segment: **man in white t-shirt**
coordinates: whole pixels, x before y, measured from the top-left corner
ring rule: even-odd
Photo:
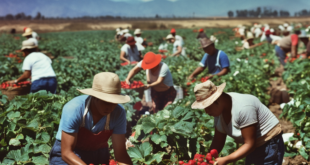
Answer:
[[[183,47],[181,41],[177,41],[172,34],[169,34],[166,38],[166,39],[169,43],[173,44],[173,48],[172,53],[174,53],[170,56],[177,56],[181,55],[186,57],[185,49]]]
[[[51,59],[42,53],[41,52],[37,52],[37,47],[35,43],[31,40],[25,40],[22,44],[22,50],[26,57],[24,60],[22,69],[24,72],[19,78],[15,80],[10,81],[8,82],[12,84],[17,83],[26,80],[31,77],[32,85],[31,83],[31,88],[30,93],[34,93],[41,90],[45,90],[54,94],[56,93],[57,84],[56,75],[51,65],[52,62]]]
[[[280,165],[282,164],[285,148],[282,136],[282,130],[281,125],[275,115],[263,104],[260,101],[257,97],[248,94],[230,93],[224,93],[223,90],[225,89],[226,83],[221,84],[220,86],[216,86],[209,80],[207,81],[196,85],[194,89],[196,100],[192,105],[192,109],[203,109],[209,115],[214,117],[215,134],[209,150],[215,149],[220,153],[224,147],[227,135],[233,138],[238,143],[243,143],[243,145],[233,153],[227,156],[218,158],[216,160],[218,165],[225,165],[237,161],[246,157],[245,165],[257,164],[261,165],[265,164]]]
[[[36,45],[37,47],[38,45],[38,41],[39,37],[36,32],[33,32],[31,28],[24,28],[24,33],[21,35],[27,38],[27,40],[31,40],[32,43],[33,41]]]
[[[141,49],[144,47],[137,43],[133,37],[128,37],[126,41],[126,44],[123,45],[121,49],[120,58],[121,60],[130,64],[133,62],[139,62],[142,58]]]
[[[172,28],[170,33],[175,39],[175,40],[181,43],[181,47],[182,46],[184,45],[184,41],[182,37],[178,35],[176,35],[176,31],[173,27],[173,30]]]
[[[145,38],[144,40],[141,36],[142,32],[141,29],[136,29],[134,32],[135,37],[134,37],[136,42],[143,46],[145,49],[148,45],[147,43]]]

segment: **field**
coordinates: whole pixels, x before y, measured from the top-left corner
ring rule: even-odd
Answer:
[[[0,163],[5,164],[48,164],[49,151],[54,143],[59,124],[62,108],[70,99],[81,94],[76,89],[90,88],[92,84],[92,79],[95,74],[101,72],[115,72],[123,82],[132,66],[122,66],[119,57],[121,44],[113,41],[115,31],[81,31],[79,32],[58,32],[41,34],[42,40],[38,41],[40,50],[46,52],[53,60],[52,66],[56,73],[58,84],[57,95],[49,94],[43,91],[36,93],[16,97],[12,101],[8,100],[6,95],[0,94]],[[295,133],[286,144],[285,165],[295,161],[304,162],[309,161],[310,145],[310,98],[310,59],[297,59],[287,64],[280,74],[275,71],[280,65],[274,51],[274,46],[264,43],[254,49],[238,51],[234,50],[236,46],[241,46],[241,40],[237,38],[231,40],[229,36],[235,36],[231,28],[211,28],[206,32],[208,36],[215,35],[218,40],[215,47],[227,53],[231,63],[231,72],[225,76],[212,78],[212,82],[218,85],[226,81],[225,92],[247,93],[257,96],[261,102],[270,108],[280,120],[284,128],[284,133]],[[203,55],[200,45],[192,29],[177,29],[178,34],[185,37],[185,46],[188,57],[168,57],[163,60],[169,67],[173,76],[174,84],[182,87],[187,93],[184,99],[180,100],[154,115],[149,115],[139,119],[136,126],[129,129],[128,134],[135,131],[135,136],[129,139],[136,145],[127,151],[135,164],[176,164],[180,160],[191,160],[197,152],[206,155],[214,134],[213,119],[202,110],[193,110],[189,107],[195,99],[193,88],[202,78],[206,76],[206,72],[199,75],[194,82],[188,83],[186,79],[197,66]],[[22,72],[22,63],[16,58],[9,58],[4,55],[15,54],[23,61],[24,56],[14,51],[20,49],[22,37],[17,38],[3,33],[0,37],[0,82],[16,79]],[[272,83],[281,79],[294,103],[286,106],[281,110],[277,104],[270,103],[270,92],[272,88]],[[170,30],[150,30],[143,33],[154,46],[149,46],[144,52],[152,51],[157,53],[159,44],[163,42],[162,38],[168,34]],[[136,117],[136,112],[133,108],[134,103],[140,101],[139,93],[133,90],[122,89],[122,93],[130,95],[133,101],[124,105],[127,112],[127,119],[129,123]],[[228,138],[220,156],[224,156],[236,150],[238,146],[232,139]],[[145,73],[141,72],[133,78],[145,83]],[[146,134],[143,138],[148,142],[141,143],[137,140],[142,130]],[[300,140],[302,144],[300,148],[295,148],[293,144]],[[244,160],[240,160],[234,164],[244,164]],[[254,42],[259,43],[257,38]]]

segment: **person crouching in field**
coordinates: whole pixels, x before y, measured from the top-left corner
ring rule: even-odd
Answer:
[[[29,40],[33,41],[36,45],[37,47],[38,45],[38,41],[39,37],[38,37],[37,33],[33,32],[31,28],[24,28],[24,33],[21,35],[27,38],[27,40]]]
[[[172,53],[174,53],[170,56],[180,56],[178,55],[186,56],[185,50],[182,45],[184,45],[181,43],[183,42],[179,40],[177,41],[175,37],[171,34],[169,34],[166,38],[166,39],[169,43],[173,44],[173,48]]]
[[[197,75],[204,71],[205,68],[208,67],[208,72],[212,75],[208,75],[209,78],[211,78],[215,75],[220,76],[227,74],[229,71],[229,67],[230,65],[228,57],[225,52],[220,50],[216,49],[214,44],[210,39],[206,38],[201,38],[200,41],[202,47],[205,53],[199,65],[201,65],[187,78],[190,80],[191,80]]]
[[[50,152],[50,165],[63,165],[72,164],[76,165],[101,164],[109,165],[110,153],[108,143],[109,138],[111,137],[116,161],[121,165],[128,164],[133,164],[126,150],[125,142],[126,124],[126,111],[120,104],[130,102],[130,97],[121,94],[121,84],[119,78],[116,74],[108,72],[97,73],[94,77],[92,88],[88,89],[77,90],[86,95],[84,95],[75,97],[64,106],[62,112],[62,116],[60,122],[58,131],[56,135],[56,140],[53,147]]]
[[[160,110],[164,109],[164,107],[172,103],[176,97],[176,91],[173,86],[173,80],[172,75],[167,64],[161,62],[161,55],[157,55],[153,52],[149,52],[145,54],[144,59],[137,64],[128,74],[126,81],[127,84],[130,85],[130,79],[143,69],[144,70],[146,70],[147,82],[148,83],[145,87],[145,89],[151,88],[151,95],[153,102],[153,109],[154,113],[158,112]]]
[[[129,62],[127,63],[130,64],[133,62],[138,62],[142,59],[141,48],[139,47],[143,47],[139,44],[136,44],[134,37],[128,37],[125,44],[122,46],[120,55],[120,59],[125,62]]]
[[[54,94],[56,93],[57,85],[56,75],[51,65],[52,62],[50,58],[42,53],[41,52],[37,52],[37,46],[33,40],[25,40],[22,44],[22,48],[21,48],[25,56],[26,56],[23,62],[22,70],[25,72],[17,79],[15,80],[8,81],[8,83],[13,84],[26,80],[31,77],[31,81],[32,81],[30,92],[34,93],[41,90],[45,90]]]
[[[232,92],[228,93],[223,92],[226,85],[226,83],[221,84],[220,86],[216,86],[209,80],[207,81],[196,85],[194,89],[196,100],[192,105],[192,109],[203,109],[209,115],[214,117],[215,134],[211,145],[210,150],[215,149],[220,153],[224,146],[227,135],[233,138],[238,143],[244,143],[241,147],[231,154],[227,156],[218,158],[216,160],[218,165],[225,165],[236,161],[246,157],[245,165],[282,165],[285,147],[282,136],[282,129],[278,119],[276,117],[266,106],[262,104],[258,98],[252,95],[236,93]]]

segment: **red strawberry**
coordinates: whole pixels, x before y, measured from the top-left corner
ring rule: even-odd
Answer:
[[[199,165],[209,165],[205,162],[203,162]]]
[[[216,149],[212,149],[210,152],[212,156],[212,157],[217,158],[218,158],[218,151]]]
[[[199,162],[203,162],[203,158],[199,158],[198,161]]]
[[[189,82],[188,81],[187,86],[190,86],[192,84]]]
[[[206,155],[206,159],[209,161],[213,160],[212,159],[212,157],[211,153],[209,153]]]
[[[209,161],[209,163],[214,164],[214,161]]]
[[[196,162],[193,160],[189,160],[188,164],[191,165],[195,165]]]
[[[185,163],[183,161],[179,161],[179,164],[182,165]]]

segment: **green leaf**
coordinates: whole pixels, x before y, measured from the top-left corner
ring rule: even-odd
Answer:
[[[12,159],[18,162],[19,161],[27,161],[29,158],[28,153],[26,153],[26,152],[22,154],[21,151],[22,150],[11,150],[6,156],[7,158]]]
[[[24,135],[22,134],[18,134],[16,137],[16,139],[20,140],[24,139]]]
[[[292,158],[296,156],[298,154],[294,152],[292,153],[285,152],[284,157],[288,157]]]
[[[141,144],[139,150],[140,148],[140,152],[141,152],[143,157],[145,157],[151,154],[152,150],[152,147],[150,143],[149,142],[145,142]]]
[[[3,147],[7,146],[7,142],[6,144],[4,137],[0,142],[0,146],[4,146]]]
[[[9,144],[10,145],[15,146],[19,146],[21,144],[19,140],[14,138],[15,139],[10,139]]]
[[[182,112],[184,108],[179,106],[178,106],[173,110],[172,115],[173,118],[177,118],[181,115],[181,111]]]
[[[46,132],[42,132],[37,134],[35,142],[38,143],[48,143],[50,140],[50,135]]]
[[[290,136],[289,141],[293,141],[298,140],[298,138],[292,137],[291,138]]]
[[[194,113],[192,112],[188,112],[185,116],[185,117],[181,119],[184,120],[184,121],[192,118]]]
[[[143,122],[142,127],[142,128],[145,133],[150,133],[154,128],[155,130],[155,123],[149,122]]]
[[[299,150],[300,155],[302,155],[307,161],[309,157],[309,156],[306,152],[304,147],[301,147]]]
[[[51,149],[51,147],[46,144],[42,144],[39,146],[35,146],[34,148],[34,152],[37,153],[49,153]]]
[[[161,135],[155,134],[151,136],[151,140],[156,144],[158,144],[162,142],[167,142],[167,136],[165,135]]]
[[[12,111],[8,113],[7,116],[9,119],[17,118],[20,117],[20,112],[19,111],[15,112]]]
[[[49,164],[48,158],[47,158],[43,156],[36,156],[32,157],[32,162],[36,164],[37,165],[42,165]]]
[[[143,159],[143,157],[141,153],[138,148],[134,147],[130,147],[127,151],[128,155],[132,158],[137,160],[142,159]]]
[[[1,165],[14,165],[15,163],[16,162],[10,159],[7,159],[5,158],[2,163]]]

